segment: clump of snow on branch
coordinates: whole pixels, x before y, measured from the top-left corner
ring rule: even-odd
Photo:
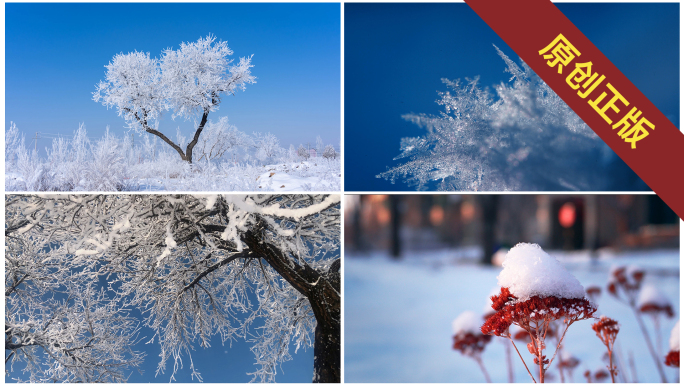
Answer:
[[[614,154],[586,124],[522,61],[518,66],[496,47],[497,52],[507,65],[506,71],[511,75],[509,82],[495,85],[495,96],[478,84],[478,78],[454,81],[443,79],[450,91],[440,92],[440,99],[436,102],[445,109],[438,115],[410,114],[401,117],[427,130],[423,136],[402,138],[401,153],[395,159],[405,162],[377,176],[393,182],[401,180],[420,189],[435,188],[443,190],[604,190],[610,186],[611,181],[604,168],[616,158]]]
[[[560,298],[586,298],[585,290],[576,278],[571,274],[553,257],[549,256],[538,244],[519,243],[508,252],[503,263],[503,269],[497,278],[499,286],[508,288],[511,293],[522,301],[534,296],[545,297],[554,296]]]

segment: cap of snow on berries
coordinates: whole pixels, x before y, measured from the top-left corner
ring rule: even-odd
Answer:
[[[565,319],[566,327],[576,321],[591,318],[597,308],[586,296],[585,290],[578,280],[563,267],[557,260],[545,253],[538,244],[519,243],[509,251],[503,263],[503,269],[497,278],[502,290],[499,295],[492,296],[492,307],[497,313],[486,320],[481,333],[507,337],[510,325],[517,325],[532,334],[534,328],[531,324],[542,325],[544,329],[542,334],[545,335],[552,320]]]
[[[668,299],[655,285],[649,284],[645,284],[640,291],[637,302],[637,306],[641,312],[655,315],[660,314],[664,314],[671,318],[674,316],[674,312],[672,308],[672,305]]]
[[[480,354],[484,349],[486,344],[490,341],[492,337],[488,335],[485,335],[480,331],[481,317],[474,312],[470,311],[465,311],[457,318],[452,322],[453,334],[453,349],[459,351],[463,354],[467,355]]]
[[[571,274],[553,257],[548,254],[537,244],[519,243],[509,251],[503,263],[503,270],[498,277],[499,286],[508,288],[511,294],[517,297],[519,301],[524,301],[534,296],[545,297],[553,296],[558,298],[577,299],[585,298],[586,294],[585,290],[578,280]]]
[[[670,350],[665,358],[665,364],[672,367],[680,367],[680,324],[678,320],[671,332],[669,343]]]

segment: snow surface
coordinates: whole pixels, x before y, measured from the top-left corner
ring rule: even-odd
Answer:
[[[490,291],[497,286],[497,276],[501,271],[500,267],[478,265],[467,249],[412,252],[398,262],[383,253],[356,256],[346,251],[344,266],[344,362],[345,382],[397,383],[416,382],[483,382],[482,372],[473,367],[473,360],[452,350],[452,320],[468,309],[481,309]],[[616,352],[626,364],[632,354],[637,368],[637,379],[641,382],[660,382],[659,376],[633,313],[630,309],[605,291],[610,266],[614,264],[626,265],[633,264],[646,267],[645,283],[654,282],[673,301],[673,310],[678,314],[680,307],[679,250],[662,250],[627,252],[600,250],[598,258],[592,258],[589,251],[573,252],[549,251],[553,256],[585,286],[595,285],[605,289],[597,301],[599,312],[617,320],[622,327],[616,341]],[[581,360],[573,375],[574,382],[584,382],[582,372],[607,365],[601,360],[606,350],[591,328],[592,320],[578,321],[569,328],[564,341],[564,351]],[[500,343],[489,343],[483,352],[482,359],[494,382],[508,382],[504,342],[510,346],[510,342],[499,337],[493,338]],[[530,377],[512,348],[514,359],[515,381],[530,382]],[[661,325],[662,330],[670,330],[677,319],[663,318]],[[516,342],[528,365],[534,366],[531,356],[524,347]],[[669,382],[677,378],[677,368],[665,367]],[[553,381],[560,381],[555,361],[548,373],[556,374]],[[653,340],[653,323],[646,323]],[[624,372],[631,379],[630,369]]]
[[[637,307],[641,308],[643,305],[650,304],[657,305],[658,307],[662,307],[671,306],[671,304],[667,297],[653,284],[644,284],[641,289],[639,295],[637,302]]]
[[[454,335],[470,333],[475,334],[481,334],[480,327],[483,322],[482,317],[478,315],[472,311],[464,311],[453,321],[452,326],[453,333]]]
[[[503,263],[503,270],[497,278],[499,286],[508,288],[510,292],[522,301],[526,300],[533,296],[547,297],[552,296],[560,298],[585,298],[585,290],[578,280],[571,274],[554,258],[550,256],[537,244],[519,243],[508,252]]]
[[[671,331],[671,335],[669,341],[669,346],[671,351],[679,351],[680,349],[680,324],[679,319]]]

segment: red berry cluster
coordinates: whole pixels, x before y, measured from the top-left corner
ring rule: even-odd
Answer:
[[[484,349],[487,343],[491,340],[492,336],[488,335],[481,334],[477,335],[470,332],[464,332],[453,336],[453,349],[460,351],[463,355],[472,355],[481,353]]]
[[[586,288],[586,292],[588,296],[591,300],[595,302],[601,294],[602,289],[598,286],[592,285],[593,286],[589,286]]]
[[[653,315],[656,315],[660,313],[664,313],[670,318],[674,317],[674,312],[670,304],[666,304],[664,305],[651,302],[647,302],[642,305],[639,309],[641,312]]]
[[[561,358],[559,362],[559,366],[563,368],[572,369],[576,368],[579,364],[580,362],[577,358],[573,356],[570,356],[564,359]]]
[[[641,286],[645,273],[642,269],[633,269],[629,272],[627,271],[627,267],[623,266],[614,270],[609,278],[608,290],[611,294],[619,299],[618,289],[622,289],[627,296],[629,301],[633,301]]]
[[[665,364],[668,366],[675,367],[679,367],[680,365],[680,351],[678,350],[676,351],[670,351],[666,357]]]
[[[571,323],[575,321],[590,318],[598,308],[585,298],[577,299],[560,298],[554,296],[544,297],[534,296],[524,301],[520,301],[504,286],[500,294],[492,296],[492,307],[497,313],[488,319],[481,328],[483,334],[505,336],[511,324],[515,323],[522,328],[529,331],[534,328],[531,324],[542,321],[547,322],[564,318],[566,323]]]

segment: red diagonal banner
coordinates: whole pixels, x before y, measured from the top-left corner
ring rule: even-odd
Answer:
[[[684,218],[684,179],[681,174],[684,164],[684,136],[560,11],[550,0],[464,0],[589,126],[675,211],[680,218]]]

